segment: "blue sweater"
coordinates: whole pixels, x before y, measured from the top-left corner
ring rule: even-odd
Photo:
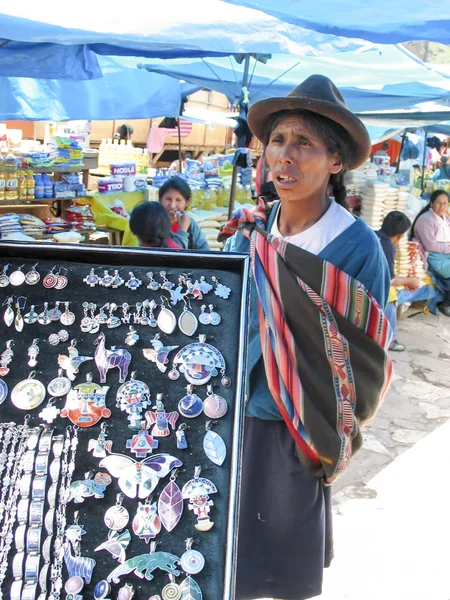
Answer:
[[[362,283],[384,309],[389,295],[390,279],[387,262],[377,236],[361,219],[357,219],[351,226],[326,246],[318,256],[334,265]],[[251,283],[249,317],[248,371],[247,390],[248,402],[246,412],[246,416],[257,417],[261,419],[278,420],[282,419],[269,390],[263,362],[259,331],[258,309],[258,299],[255,285],[252,277]],[[249,240],[238,231],[226,244],[223,251],[249,253]],[[276,203],[270,213],[266,229],[270,231],[274,220],[276,216],[279,203]]]
[[[209,251],[210,249],[209,245],[202,233],[201,229],[195,220],[190,216],[190,224],[187,231],[179,230],[175,233],[172,233],[172,239],[180,245],[183,249],[194,250]]]

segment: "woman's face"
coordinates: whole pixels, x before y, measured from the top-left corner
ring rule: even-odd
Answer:
[[[328,186],[330,175],[339,173],[342,168],[342,162],[338,154],[330,154],[325,144],[316,132],[308,127],[300,116],[288,116],[277,124],[270,136],[266,151],[266,158],[272,172],[273,181],[281,200],[300,200],[325,193]]]
[[[432,205],[432,209],[435,213],[437,215],[443,217],[447,212],[449,202],[446,194],[440,194],[435,200]]]
[[[169,189],[162,197],[160,201],[162,205],[168,213],[172,224],[173,223],[177,222],[176,215],[176,211],[184,212],[186,209],[189,203],[181,193],[174,189]]]

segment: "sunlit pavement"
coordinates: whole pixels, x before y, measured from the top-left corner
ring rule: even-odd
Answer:
[[[319,600],[450,600],[450,475],[449,471],[450,445],[450,328],[449,318],[420,315],[400,322],[398,339],[408,346],[408,352],[394,355],[396,372],[394,384],[378,416],[366,431],[367,446],[355,457],[349,472],[335,487],[335,515],[334,519],[335,559],[325,574],[324,590]]]

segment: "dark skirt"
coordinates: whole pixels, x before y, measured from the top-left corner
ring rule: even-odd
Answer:
[[[245,418],[238,555],[236,599],[277,598],[285,600],[304,600],[321,594],[323,569],[331,563],[333,549],[330,488],[324,486],[322,480],[304,469],[296,456],[294,443],[283,421],[265,421],[255,418]]]

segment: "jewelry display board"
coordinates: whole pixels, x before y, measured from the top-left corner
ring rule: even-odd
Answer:
[[[248,299],[249,257],[237,254],[197,253],[64,245],[11,243],[0,243],[0,534],[9,542],[0,547],[0,593],[15,600],[105,598],[115,599],[216,600],[233,599],[245,381],[245,354]]]

